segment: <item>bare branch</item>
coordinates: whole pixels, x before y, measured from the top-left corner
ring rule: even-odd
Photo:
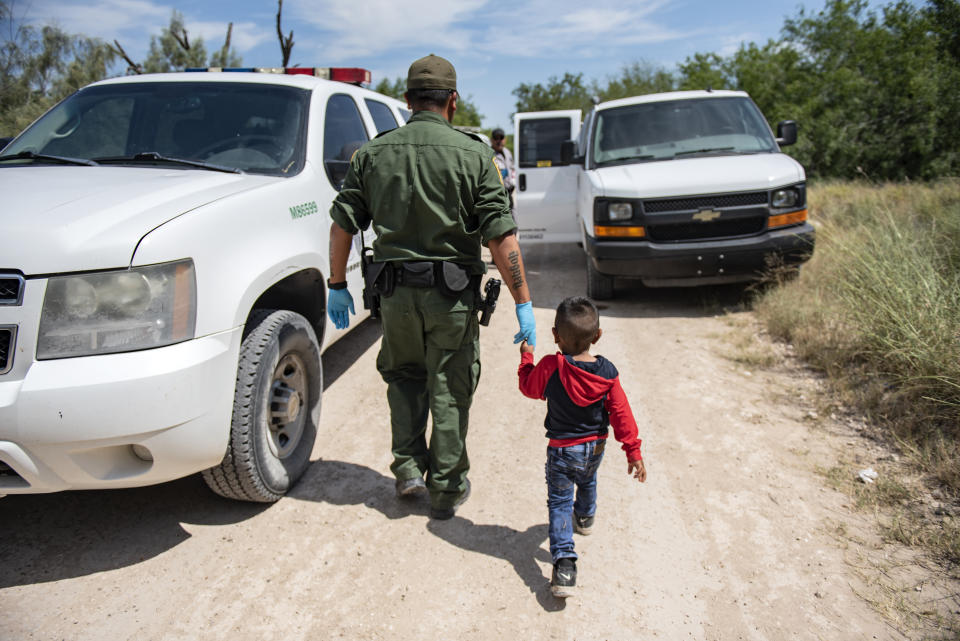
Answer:
[[[291,52],[294,45],[293,38],[293,31],[291,30],[288,37],[284,37],[281,26],[281,17],[283,0],[278,0],[277,27],[277,32],[280,42],[282,54],[282,66],[286,67],[289,62]]]
[[[114,43],[114,51],[126,61],[128,65],[128,70],[136,74],[140,74],[143,73],[142,66],[131,59],[117,40],[115,38]]]
[[[223,49],[225,54],[229,50],[230,46],[232,31],[232,22],[228,23],[228,27],[225,42]]]
[[[232,21],[228,25],[225,42],[222,49],[221,56],[221,64],[226,67],[228,64],[228,58],[229,54],[232,31]]]
[[[175,29],[171,29],[170,33],[177,41],[185,51],[190,51],[190,46],[187,31],[185,27],[181,26],[181,31],[179,34]]]

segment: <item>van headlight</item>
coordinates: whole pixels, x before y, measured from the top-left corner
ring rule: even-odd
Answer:
[[[771,202],[772,207],[777,208],[794,207],[802,204],[802,199],[798,189],[792,187],[790,188],[778,189],[773,191]]]
[[[610,221],[621,221],[633,219],[633,207],[631,203],[627,202],[610,202],[608,205],[608,216]]]
[[[48,281],[41,314],[37,353],[38,360],[132,351],[163,346],[194,338],[196,313],[196,281],[193,263],[190,259],[126,270],[53,277]]]

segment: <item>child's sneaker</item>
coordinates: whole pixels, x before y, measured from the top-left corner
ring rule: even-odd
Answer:
[[[574,528],[576,532],[582,535],[587,535],[591,534],[593,528],[595,517],[593,516],[588,516],[584,517],[574,514]]]
[[[572,596],[575,591],[577,570],[575,560],[571,558],[560,558],[554,565],[551,584],[551,592],[555,598],[566,598]]]

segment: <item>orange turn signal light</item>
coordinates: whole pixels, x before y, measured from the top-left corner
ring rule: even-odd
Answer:
[[[641,238],[645,236],[645,230],[643,226],[602,226],[596,225],[595,232],[596,237],[620,237]]]
[[[808,216],[808,211],[805,209],[785,214],[776,215],[769,217],[768,228],[773,228],[796,224],[806,221]]]

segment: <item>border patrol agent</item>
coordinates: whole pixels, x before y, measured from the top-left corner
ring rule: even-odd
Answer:
[[[403,498],[430,491],[430,518],[449,519],[470,494],[469,463],[465,443],[470,405],[480,377],[478,302],[480,280],[487,267],[481,257],[481,243],[487,246],[513,297],[520,329],[513,339],[535,345],[535,327],[529,290],[507,195],[490,147],[451,126],[458,99],[455,70],[450,62],[432,54],[414,62],[408,70],[406,101],[414,113],[406,125],[378,136],[355,153],[342,187],[329,212],[332,217],[328,313],[337,328],[346,328],[355,305],[346,285],[346,265],[353,236],[372,225],[376,238],[373,243],[373,264],[377,266],[383,336],[377,367],[388,387],[387,396],[391,414],[393,464],[397,496]],[[428,448],[426,438],[428,411],[434,420]]]

